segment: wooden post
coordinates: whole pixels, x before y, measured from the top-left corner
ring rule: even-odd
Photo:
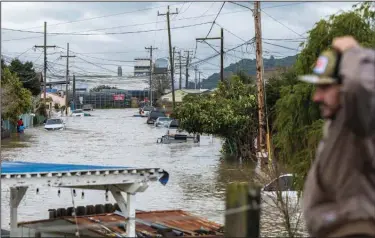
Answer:
[[[260,148],[257,149],[262,153],[266,152],[266,147],[265,142],[266,138],[265,123],[264,98],[263,71],[263,66],[262,43],[261,21],[260,6],[260,2],[256,1],[254,3],[254,12],[253,10],[255,26],[256,50],[256,69],[257,85],[258,105],[258,109],[259,131],[259,140]]]
[[[225,237],[244,237],[259,238],[260,234],[260,187],[252,185],[249,185],[249,183],[232,183],[227,186],[226,197],[226,204],[225,227],[224,226],[225,233]]]

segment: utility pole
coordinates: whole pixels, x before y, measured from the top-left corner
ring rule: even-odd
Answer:
[[[170,15],[178,14],[178,12],[177,8],[175,13],[170,13],[169,6],[168,6],[166,14],[159,14],[159,12],[158,11],[158,16],[161,16],[166,15],[167,17],[168,36],[169,40],[169,51],[171,70],[171,76],[172,86],[171,84],[172,89],[173,111],[175,108],[175,100],[174,83],[174,59],[172,53],[172,46],[171,37],[170,20]]]
[[[197,72],[198,70],[196,66],[194,70],[195,72],[195,89],[197,89]]]
[[[68,114],[68,91],[69,75],[69,58],[74,57],[76,56],[70,56],[69,53],[69,43],[67,43],[67,55],[65,56],[61,56],[62,58],[66,57],[67,61],[66,62],[66,93],[65,98],[66,96],[65,101],[65,112],[67,116]]]
[[[186,68],[186,78],[185,87],[187,90],[188,86],[189,70],[189,58],[190,52],[193,52],[191,51],[184,51],[187,52]]]
[[[259,143],[260,151],[263,158],[263,153],[265,152],[266,146],[265,141],[266,137],[265,124],[264,101],[263,74],[263,65],[262,42],[261,19],[260,6],[260,2],[255,0],[254,5],[254,12],[253,10],[255,26],[256,50],[256,69],[257,83],[258,105],[259,131]]]
[[[148,47],[145,47],[146,50],[150,50],[150,74],[149,85],[150,89],[149,90],[149,94],[151,105],[151,106],[153,105],[153,101],[152,84],[152,56],[153,50],[159,49],[152,46]]]
[[[198,80],[199,84],[198,82],[199,88],[200,90],[201,88],[201,82],[200,75],[201,77],[201,72],[199,70],[198,74],[199,72],[199,82]]]
[[[178,52],[179,56],[179,64],[180,74],[179,85],[179,89],[182,89],[182,66],[181,55],[181,51]]]
[[[75,83],[76,83],[75,79],[75,75],[73,73],[73,83],[72,87],[73,95],[73,110],[77,109],[76,108],[76,100],[75,102],[76,96],[76,87]]]
[[[47,69],[47,48],[56,48],[56,46],[48,46],[47,43],[47,22],[44,22],[44,45],[40,46],[35,45],[35,48],[43,48],[44,50],[44,83],[43,87],[44,93],[43,99],[44,97],[44,102],[46,99],[46,91],[47,75],[46,77]]]
[[[221,65],[220,76],[221,82],[224,82],[224,32],[222,27],[221,29],[221,35],[220,37],[196,38],[196,41],[216,40],[221,40],[221,49],[220,53],[221,57]]]
[[[220,50],[221,56],[221,69],[220,73],[221,77],[221,81],[224,82],[224,32],[222,27],[221,30],[221,52]]]

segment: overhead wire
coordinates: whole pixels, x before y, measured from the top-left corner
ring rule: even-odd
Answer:
[[[296,34],[302,37],[303,37],[303,35],[295,31],[278,20],[273,17],[262,9],[260,9],[263,13],[278,23],[291,31]]]
[[[208,33],[205,38],[207,38],[211,32],[215,23],[223,8],[225,4],[225,2],[223,2],[223,3],[213,22],[212,23],[211,27]]]
[[[93,35],[119,35],[130,34],[139,33],[152,32],[156,31],[169,30],[166,28],[162,28],[160,29],[141,30],[137,31],[119,32],[107,32],[99,33],[93,34],[95,33],[85,33],[65,32],[52,32],[46,34],[48,35],[73,35],[77,36],[84,35],[82,36]],[[202,22],[204,23],[200,23],[188,25],[179,26],[175,27],[171,27],[171,29],[178,29],[191,27],[203,25],[207,24],[211,24],[213,22]],[[1,29],[7,30],[21,32],[33,33],[38,34],[44,34],[44,32],[28,31],[19,30],[10,28],[3,28]]]
[[[124,12],[107,15],[97,16],[98,17],[85,18],[77,20],[64,22],[60,23],[51,24],[48,26],[56,26],[65,24],[69,24],[73,23],[86,21],[98,19],[105,18],[122,15],[134,13],[156,9],[166,7],[169,5],[171,6],[180,5],[181,3],[177,4],[170,4],[162,6],[152,7],[140,9],[137,10]],[[23,30],[39,28],[42,26],[36,26],[34,27],[26,28]]]

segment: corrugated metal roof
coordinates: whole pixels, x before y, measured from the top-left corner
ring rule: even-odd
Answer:
[[[157,229],[157,226],[161,226],[182,232],[184,237],[202,236],[205,237],[223,237],[224,235],[222,231],[218,231],[223,227],[219,224],[215,223],[181,210],[164,210],[160,211],[136,211],[136,232],[154,237],[158,234],[160,234],[160,230]],[[82,216],[77,217],[77,223],[80,230],[87,229],[103,236],[110,236],[114,234],[122,234],[126,232],[126,226],[123,226],[126,222],[125,218],[119,215],[112,213],[107,213],[105,214]],[[19,223],[19,226],[33,228],[43,227],[42,224],[49,223],[49,227],[55,227],[56,231],[69,233],[67,226],[60,228],[51,224],[52,222],[59,223],[63,220],[67,221],[72,224],[71,226],[71,230],[76,229],[76,218],[71,216],[61,218]],[[50,233],[51,229],[47,229]]]

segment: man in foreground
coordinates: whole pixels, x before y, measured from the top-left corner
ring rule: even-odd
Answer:
[[[311,236],[318,237],[375,237],[375,102],[375,50],[361,48],[354,38],[347,36],[334,39],[332,46],[334,50],[323,52],[316,64],[313,75],[306,75],[299,78],[304,81],[315,84],[316,90],[313,96],[313,101],[320,104],[321,115],[325,119],[324,134],[317,151],[315,160],[310,170],[305,183],[303,198],[303,210],[308,230]]]

